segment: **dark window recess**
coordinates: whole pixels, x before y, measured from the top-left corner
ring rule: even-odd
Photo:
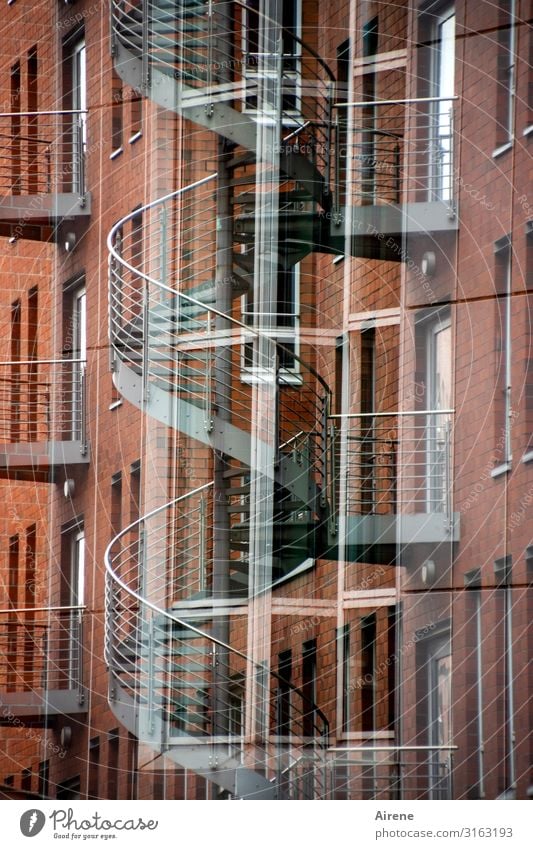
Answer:
[[[109,732],[108,739],[107,768],[107,798],[111,800],[118,799],[119,787],[118,777],[119,775],[119,749],[120,741],[118,728]]]
[[[278,673],[281,679],[278,683],[277,716],[278,735],[282,736],[286,736],[290,734],[291,707],[291,690],[290,686],[292,675],[292,653],[290,649],[279,653],[278,658]]]
[[[375,677],[376,655],[376,614],[372,613],[362,618],[360,626],[361,630],[361,731],[372,731],[374,727],[375,701],[375,692],[376,684]]]
[[[304,737],[313,737],[315,722],[316,687],[317,663],[317,652],[316,639],[304,642],[302,650],[302,690],[304,697],[304,704],[303,731]]]
[[[137,799],[138,791],[138,739],[132,734],[128,732],[127,765],[127,798],[132,800]]]
[[[89,770],[87,794],[87,799],[96,799],[100,798],[99,778],[100,752],[100,742],[98,737],[90,739],[89,748]]]
[[[116,151],[122,147],[123,141],[123,87],[121,78],[113,68],[112,74],[111,87],[112,100],[111,115],[111,130],[112,152]]]
[[[49,794],[49,760],[44,761],[39,763],[38,778],[38,793],[41,798],[47,798]]]
[[[26,791],[31,792],[32,788],[32,771],[30,768],[22,769],[21,776],[21,789]]]
[[[21,137],[22,131],[21,118],[18,113],[21,111],[21,71],[20,62],[16,62],[11,68],[10,81],[11,117],[11,139],[10,143],[11,179],[11,194],[16,195],[21,195],[21,179],[22,173],[21,164],[22,160]]]
[[[57,791],[56,796],[57,800],[79,800],[81,797],[81,782],[79,775],[65,780],[57,785]]]

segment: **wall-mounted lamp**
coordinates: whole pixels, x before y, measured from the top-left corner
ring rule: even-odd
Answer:
[[[436,576],[436,566],[434,561],[430,559],[431,560],[426,560],[422,566],[421,573],[421,577],[422,581],[425,586],[431,585],[434,581]]]
[[[17,237],[14,235],[13,235],[9,237],[8,242],[11,245],[15,244],[17,241]]]
[[[70,252],[74,249],[76,242],[76,234],[72,232],[68,232],[65,237],[64,246],[66,252]]]
[[[60,744],[63,749],[69,749],[72,739],[72,730],[71,726],[64,726],[60,733]]]
[[[423,254],[421,262],[421,268],[422,272],[425,276],[430,277],[435,273],[436,263],[436,256],[434,252],[428,251]]]
[[[64,496],[67,499],[71,499],[75,492],[75,481],[70,478],[65,480],[63,488]]]

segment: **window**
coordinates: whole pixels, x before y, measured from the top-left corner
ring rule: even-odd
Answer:
[[[127,765],[127,799],[137,799],[138,789],[138,739],[132,734],[128,732]]]
[[[129,141],[131,143],[137,140],[142,134],[143,99],[139,92],[132,88],[130,99],[130,125],[131,135]]]
[[[119,728],[109,731],[108,740],[107,780],[107,798],[111,800],[118,798],[119,753]]]
[[[282,7],[282,110],[284,123],[291,124],[291,116],[297,116],[300,112],[301,45],[298,40],[301,36],[301,0],[284,0]],[[260,13],[260,0],[250,0],[244,13],[243,31],[244,76],[248,84],[245,99],[245,109],[255,111],[258,106],[257,98],[258,74],[260,68],[261,40]]]
[[[426,379],[428,411],[426,422],[426,509],[428,513],[446,511],[449,494],[449,469],[451,442],[452,376],[452,333],[449,313],[445,312],[429,323],[427,328],[426,347],[427,362],[426,367]]]
[[[80,777],[79,775],[65,780],[57,785],[57,791],[56,796],[57,800],[77,800],[81,799],[81,784]]]
[[[430,200],[452,201],[453,195],[453,148],[452,101],[455,85],[455,11],[453,6],[445,9],[437,18],[435,24],[431,62],[432,96],[438,99],[430,115],[430,140],[432,153],[431,162],[430,191]]]
[[[465,602],[466,614],[466,625],[465,630],[467,645],[474,647],[473,651],[469,651],[465,659],[467,670],[468,680],[472,682],[466,694],[468,715],[472,718],[467,726],[469,755],[475,763],[471,765],[478,780],[470,787],[469,798],[484,798],[484,730],[483,701],[483,644],[481,574],[479,569],[475,569],[465,574],[464,581],[466,592]]]
[[[433,639],[420,641],[418,645],[422,656],[418,667],[423,678],[423,697],[421,701],[419,714],[421,719],[425,719],[425,727],[427,744],[430,748],[428,753],[427,762],[430,799],[449,799],[450,785],[450,752],[447,747],[451,745],[451,643],[449,633],[442,627],[442,633]]]
[[[376,120],[377,114],[375,105],[364,106],[361,112],[362,139],[361,150],[361,191],[364,202],[372,204],[375,200],[376,178]],[[369,20],[363,27],[362,38],[362,57],[369,57],[375,55],[378,51],[378,17]],[[361,82],[362,88],[362,99],[370,104],[374,104],[376,97],[376,74],[372,72],[363,74]]]
[[[39,390],[38,383],[39,379],[37,363],[31,362],[37,360],[38,356],[38,337],[39,317],[38,294],[38,287],[33,287],[28,293],[28,317],[27,321],[28,327],[27,331],[28,335],[27,352],[28,361],[30,361],[28,367],[28,384],[27,388],[28,396],[29,413],[28,420],[28,437],[29,441],[35,441],[38,437],[38,419],[39,399]]]
[[[500,0],[499,7],[497,88],[496,111],[497,126],[496,131],[496,151],[512,141],[514,129],[514,109],[516,74],[516,0]]]
[[[111,117],[112,127],[111,125],[112,156],[117,153],[122,149],[123,139],[123,88],[121,79],[113,67],[111,82],[111,98],[112,104],[111,113]]]
[[[20,113],[21,109],[21,71],[20,62],[16,62],[11,68],[10,81],[11,119],[11,153],[10,157],[11,165],[11,193],[18,196],[21,192],[21,134],[22,130]]]
[[[49,760],[44,761],[39,763],[38,776],[38,793],[41,798],[47,798],[49,794]]]
[[[513,639],[513,597],[512,576],[513,566],[511,554],[494,560],[495,593],[494,593],[496,625],[494,635],[496,642],[495,662],[502,671],[502,684],[497,695],[497,701],[493,709],[497,711],[503,719],[502,725],[505,733],[505,741],[499,767],[499,790],[501,794],[513,793],[516,778],[515,769],[515,714],[513,689],[516,685],[513,673],[513,647],[516,643]]]
[[[11,388],[10,395],[10,423],[11,433],[10,438],[13,443],[21,441],[21,423],[20,419],[21,393],[21,366],[17,364],[21,357],[21,303],[18,299],[11,304],[10,337],[10,356],[12,364],[8,378],[8,384]]]
[[[291,727],[291,690],[290,685],[292,674],[292,653],[290,649],[279,653],[278,658],[278,674],[282,680],[278,684],[277,713],[277,732],[279,736],[289,736]]]
[[[38,116],[29,114],[27,128],[27,159],[28,181],[28,194],[36,194],[40,189],[39,183],[40,159],[38,121]],[[27,108],[29,113],[35,113],[38,109],[38,69],[37,48],[33,47],[28,53],[27,60]]]
[[[280,371],[280,382],[284,383],[299,382],[299,363],[297,358],[299,354],[300,294],[300,268],[298,264],[289,268],[279,267],[277,277],[276,318],[273,322],[276,328],[276,336],[279,342],[278,351],[278,364]],[[252,294],[245,294],[243,298],[243,320],[248,324],[253,325],[254,317],[254,303]],[[244,369],[249,370],[253,369],[253,343],[246,343],[243,347],[243,358],[242,362]]]
[[[100,751],[100,744],[99,737],[95,737],[90,740],[89,747],[89,769],[87,795],[87,799],[96,799],[100,798],[99,775]]]
[[[61,554],[61,605],[70,608],[76,608],[85,606],[85,539],[82,519],[78,519],[63,527],[62,531]],[[54,663],[54,669],[60,669],[61,673],[69,688],[73,689],[79,686],[82,659],[81,654],[82,648],[80,626],[80,614],[78,610],[73,609],[64,617],[62,629],[63,637],[58,648],[61,654],[60,663]]]
[[[111,485],[111,499],[110,512],[111,534],[113,538],[119,533],[122,528],[122,476],[121,471],[112,476]]]
[[[84,422],[84,411],[85,377],[87,349],[86,326],[86,292],[85,287],[80,287],[73,292],[72,299],[72,357],[74,361],[72,373],[72,439],[79,440],[83,438]]]
[[[495,415],[495,431],[497,451],[500,461],[499,466],[492,471],[493,475],[499,471],[505,471],[512,459],[511,429],[512,421],[512,388],[511,384],[512,368],[512,352],[511,313],[512,309],[511,288],[512,283],[511,246],[509,237],[504,237],[495,244],[495,287],[497,296],[494,301],[495,317],[496,360],[495,399],[494,403]]]
[[[85,193],[85,159],[87,139],[87,114],[86,49],[84,36],[79,34],[67,44],[68,58],[67,83],[70,87],[69,108],[73,110],[71,129],[70,163],[72,174],[72,191],[81,194]]]
[[[376,659],[376,616],[374,612],[361,619],[360,627],[361,631],[361,730],[365,732],[372,732],[375,727],[375,721],[376,683],[375,679]]]
[[[313,639],[308,641],[304,642],[302,649],[302,690],[304,697],[304,702],[303,734],[305,738],[312,738],[314,733],[315,717],[314,706],[316,702],[317,651],[316,639]]]

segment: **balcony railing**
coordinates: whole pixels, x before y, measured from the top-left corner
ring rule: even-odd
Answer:
[[[357,530],[360,541],[398,542],[393,517],[401,517],[401,530],[403,541],[418,535],[423,527],[425,535],[454,533],[458,532],[457,518],[453,511],[452,449],[453,409],[357,414],[330,416],[332,452],[329,501],[333,506],[333,528],[337,525],[341,508],[350,526]]]
[[[452,745],[442,746],[360,746],[329,749],[330,758],[328,783],[330,798],[335,799],[411,800],[424,799],[446,800],[452,798],[452,780],[453,754],[457,747]]]
[[[345,417],[346,463],[345,469],[347,513],[352,515],[389,514],[398,512],[437,513],[449,514],[451,510],[451,458],[452,410],[425,410],[413,412],[351,414]],[[336,432],[336,446],[341,449],[341,417],[334,417]],[[339,463],[339,450],[337,450],[337,467]]]
[[[3,703],[8,707],[13,704],[18,708],[29,709],[47,701],[52,691],[76,691],[75,699],[80,706],[83,702],[83,622],[84,606],[66,606],[62,607],[0,609],[0,689]]]
[[[339,119],[347,128],[350,124],[350,136],[345,130],[345,138],[350,140],[336,150],[337,174],[346,174],[348,159],[351,163],[352,201],[357,205],[379,205],[421,202],[441,202],[452,208],[455,195],[454,150],[454,99],[422,98],[411,100],[396,100],[337,104]],[[348,109],[352,114],[352,122],[348,121]]]
[[[37,360],[15,361],[0,363],[0,442],[6,444],[55,442],[71,441],[80,443],[81,454],[86,453],[87,445],[86,422],[86,399],[85,360],[72,358],[68,360]]]
[[[79,110],[0,113],[0,196],[18,196],[75,193],[82,198],[85,194],[86,112]]]

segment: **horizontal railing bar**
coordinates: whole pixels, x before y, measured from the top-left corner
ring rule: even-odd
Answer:
[[[68,364],[86,364],[88,360],[79,358],[81,359],[66,359],[22,360],[0,362],[0,366],[13,367],[23,365],[29,365],[33,366],[53,364],[59,364],[63,365]]]
[[[54,606],[34,608],[24,608],[0,609],[0,615],[18,613],[41,612],[56,612],[79,611],[81,612],[87,610],[87,606],[83,605],[81,606]]]
[[[10,112],[0,113],[0,118],[9,117],[35,117],[44,115],[56,116],[74,114],[88,114],[88,109],[71,109],[69,110],[49,110],[30,112]]]
[[[423,103],[455,101],[459,99],[459,96],[455,95],[454,96],[442,97],[405,98],[404,99],[369,101],[341,102],[332,104],[333,108],[362,107],[373,107],[383,105],[397,105]]]
[[[396,746],[371,746],[339,747],[328,747],[327,752],[332,752],[347,753],[351,752],[390,751],[440,751],[456,751],[459,747],[456,745],[420,746],[406,746],[398,745]]]
[[[450,415],[455,413],[455,409],[439,409],[437,410],[421,410],[382,412],[360,413],[350,413],[332,414],[328,415],[328,419],[336,419],[359,418],[368,417],[366,418],[383,417],[408,416],[415,415],[428,415],[432,414],[437,415],[442,415],[446,414]]]

